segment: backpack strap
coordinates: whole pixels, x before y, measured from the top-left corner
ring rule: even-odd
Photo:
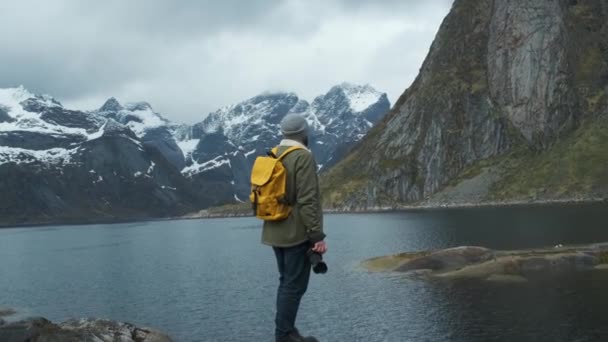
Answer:
[[[294,146],[290,147],[281,154],[277,159],[280,161],[290,153],[297,150],[304,149],[301,147],[297,146]],[[273,150],[274,154],[276,155],[278,152],[278,147],[275,147]]]

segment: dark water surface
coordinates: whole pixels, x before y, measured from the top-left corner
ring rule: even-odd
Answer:
[[[324,342],[388,341],[608,341],[608,271],[584,272],[521,284],[500,284],[476,281],[428,282],[407,279],[400,275],[368,273],[358,268],[359,262],[367,258],[400,252],[468,245],[477,245],[498,249],[512,249],[608,241],[608,206],[600,205],[439,210],[401,213],[334,215],[325,217],[330,251],[326,258],[331,270],[324,276],[313,275],[309,290],[304,299],[298,321],[299,330],[316,335]],[[56,321],[82,316],[103,317],[156,327],[168,332],[178,341],[273,341],[274,297],[278,280],[274,257],[271,249],[260,244],[260,223],[252,218],[193,220],[128,224],[0,229],[0,306],[15,307],[22,316],[40,315]]]

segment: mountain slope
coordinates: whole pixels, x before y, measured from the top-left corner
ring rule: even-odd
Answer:
[[[104,116],[65,109],[60,103],[48,96],[35,95],[22,88],[0,89],[0,104],[3,119],[0,126],[0,215],[2,224],[80,221],[88,220],[154,217],[183,214],[204,205],[205,201],[191,190],[178,170],[169,163],[158,150],[144,145],[130,128]]]
[[[528,198],[526,194],[508,189],[507,181],[523,175],[521,170],[514,170],[497,161],[508,154],[521,168],[532,162],[524,162],[530,153],[544,156],[556,143],[570,138],[578,126],[592,125],[607,113],[608,62],[604,57],[608,51],[608,4],[599,0],[561,1],[541,0],[490,1],[480,0],[456,0],[450,13],[443,22],[417,78],[401,97],[389,113],[363,140],[356,150],[326,175],[323,182],[326,205],[330,207],[363,208],[429,200],[438,192],[471,174],[472,169],[495,165],[502,180],[489,184],[478,200],[490,200],[503,193],[502,200]],[[594,162],[607,166],[608,157],[600,157]],[[602,145],[606,135],[598,135]],[[601,183],[602,176],[591,183]],[[548,185],[541,181],[536,187]],[[557,194],[549,191],[548,198]]]
[[[265,153],[280,142],[280,122],[284,116],[290,113],[297,113],[306,117],[312,129],[310,145],[321,170],[328,168],[345,155],[389,109],[390,105],[385,93],[379,92],[369,85],[361,86],[344,83],[330,89],[326,94],[316,97],[311,104],[292,93],[265,93],[234,105],[222,108],[211,114],[203,121],[190,127],[184,126],[175,127],[174,134],[186,157],[186,166],[182,171],[193,183],[199,189],[206,185],[212,184],[219,204],[246,199],[250,191],[249,178],[250,171],[256,157]]]
[[[296,112],[306,116],[314,128],[313,149],[323,164],[328,165],[339,159],[389,108],[387,97],[369,86],[356,86],[345,83],[316,98],[311,104],[290,93],[263,94],[233,106],[220,109],[198,124],[192,126],[174,124],[155,111],[145,102],[122,104],[112,97],[97,110],[86,112],[67,109],[50,96],[33,94],[22,88],[0,89],[0,193],[0,224],[91,221],[175,216],[213,206],[239,202],[249,194],[249,173],[255,157],[265,152],[279,142],[279,122],[287,113]]]
[[[128,103],[123,106],[114,98],[110,98],[94,113],[112,119],[126,126],[138,136],[146,146],[157,149],[172,165],[181,170],[185,165],[185,161],[183,153],[172,133],[171,123],[159,114],[153,111],[152,107],[146,102]]]

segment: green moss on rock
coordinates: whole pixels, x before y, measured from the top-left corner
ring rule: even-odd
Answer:
[[[608,120],[597,120],[593,122],[586,122],[572,135],[560,141],[544,152],[540,152],[521,149],[503,158],[500,163],[505,171],[505,177],[493,186],[489,196],[491,200],[533,199],[540,197],[557,198],[583,196],[596,192],[603,192],[608,185]]]

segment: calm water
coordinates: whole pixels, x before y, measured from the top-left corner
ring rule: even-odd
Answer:
[[[426,282],[406,279],[397,275],[368,273],[359,269],[357,264],[363,259],[397,252],[465,245],[478,245],[501,249],[526,248],[571,243],[608,241],[608,208],[605,204],[575,207],[564,207],[443,210],[401,213],[327,216],[326,221],[330,253],[326,258],[331,271],[324,276],[313,275],[309,291],[305,297],[298,321],[301,330],[331,342],[375,341],[608,341],[608,272],[585,272],[564,278],[555,278],[523,284],[495,284],[471,281],[447,282]],[[260,224],[254,219],[247,218],[106,225],[0,229],[0,306],[16,307],[22,315],[40,315],[59,321],[73,317],[90,316],[124,320],[165,330],[179,341],[272,341],[274,296],[278,280],[273,252],[260,244]]]

